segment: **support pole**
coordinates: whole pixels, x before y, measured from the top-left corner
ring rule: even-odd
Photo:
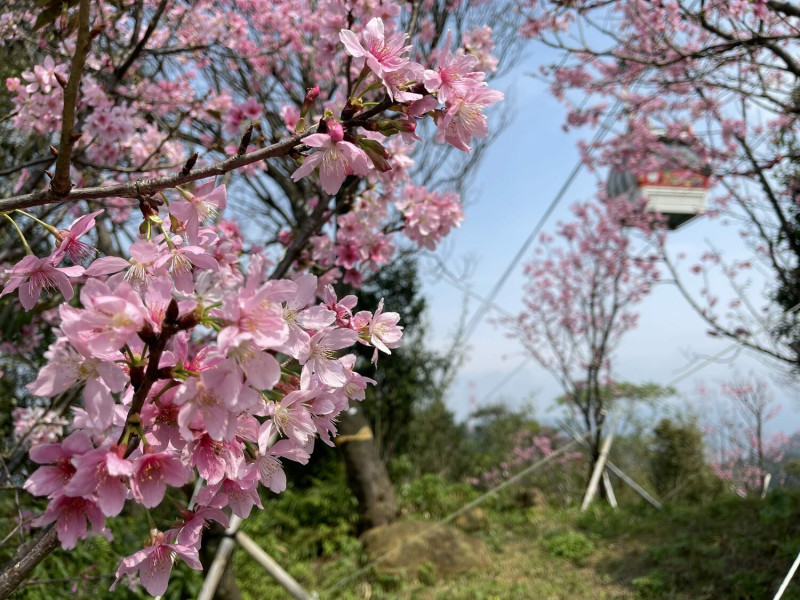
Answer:
[[[313,600],[313,596],[308,593],[303,587],[243,531],[239,531],[235,534],[235,538],[243,550],[249,553],[252,558],[257,562],[283,587],[288,591],[291,596],[297,600]]]
[[[771,473],[767,473],[764,478],[763,483],[761,495],[761,499],[764,499],[766,497],[771,481],[771,477],[772,479]]]
[[[611,484],[607,469],[604,469],[602,473],[602,479],[605,491],[610,504],[613,508],[617,508],[618,504]]]
[[[609,461],[607,465],[610,470],[627,484],[658,510],[662,510],[663,508],[662,504],[655,499],[633,480],[614,464]]]
[[[787,587],[795,573],[800,565],[800,555],[799,553],[795,560],[777,592],[773,599],[774,600],[780,600]]]
[[[601,475],[604,470],[610,448],[613,440],[616,421],[615,420],[609,428],[609,432],[602,444],[600,453],[589,483],[581,508],[582,513],[586,510],[591,502],[597,490]]]
[[[663,510],[663,505],[653,497],[620,469],[611,461],[607,461],[606,466],[610,470],[654,507],[658,510]],[[573,434],[574,439],[581,445],[584,447],[589,447],[583,437],[578,437],[577,435]]]
[[[225,536],[220,543],[217,552],[206,577],[200,592],[198,596],[198,600],[213,600],[215,593],[234,548],[235,544],[234,537],[244,519],[232,514],[228,527],[225,531]]]

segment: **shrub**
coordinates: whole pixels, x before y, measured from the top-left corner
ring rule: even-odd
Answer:
[[[594,543],[587,537],[581,533],[573,531],[552,535],[544,540],[544,548],[549,554],[570,560],[577,564],[581,564],[585,562],[595,549]]]

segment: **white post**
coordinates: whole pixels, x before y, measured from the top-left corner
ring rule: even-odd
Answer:
[[[761,499],[764,499],[766,497],[771,481],[771,473],[767,473],[764,478],[762,491],[761,495]]]
[[[234,537],[243,521],[239,516],[232,515],[229,523],[229,527],[225,530],[225,536],[221,541],[219,545],[214,559],[198,596],[198,600],[213,600],[214,595],[224,572],[225,568],[232,553],[235,545]]]
[[[236,540],[242,548],[250,554],[253,559],[257,562],[283,587],[288,591],[291,596],[297,600],[313,600],[312,596],[288,573],[246,534],[242,531],[238,531],[235,535]]]
[[[602,444],[600,453],[589,483],[581,508],[582,512],[586,510],[591,502],[596,492],[600,479],[602,473],[605,467],[609,450],[613,441],[615,421],[610,425],[608,434]]]
[[[619,477],[628,485],[643,497],[647,501],[657,509],[662,511],[663,507],[662,504],[656,500],[632,479],[628,476],[620,469],[615,465],[609,461],[606,466]]]
[[[604,469],[602,473],[602,479],[605,491],[608,498],[610,504],[613,508],[617,508],[618,505],[615,496],[610,480],[607,469]]]
[[[662,510],[663,506],[632,479],[628,476],[611,461],[606,461],[607,468],[617,475],[625,483],[633,489],[647,501],[658,510]],[[573,438],[581,445],[584,447],[588,447],[588,445],[583,438],[573,434]]]
[[[786,576],[783,581],[773,600],[780,600],[783,594],[795,573],[800,565],[800,555],[799,553]]]

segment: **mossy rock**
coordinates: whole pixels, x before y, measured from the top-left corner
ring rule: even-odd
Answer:
[[[471,569],[485,569],[491,566],[491,557],[488,549],[483,542],[470,536],[453,526],[422,521],[399,521],[392,524],[370,529],[360,537],[370,561],[380,559],[376,567],[379,572],[388,573],[404,573],[414,575],[420,572],[420,568],[427,572],[432,569],[438,577],[449,577]]]

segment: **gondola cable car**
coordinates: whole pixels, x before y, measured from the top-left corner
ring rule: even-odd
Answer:
[[[695,154],[684,140],[665,137],[664,131],[654,131],[658,136],[657,150],[670,162],[674,162],[678,167],[674,169],[667,167],[637,176],[631,170],[615,168],[611,170],[607,183],[607,193],[609,197],[627,196],[631,201],[646,200],[646,207],[648,211],[661,213],[666,219],[667,229],[673,230],[705,210],[706,203],[711,185],[710,168]]]

